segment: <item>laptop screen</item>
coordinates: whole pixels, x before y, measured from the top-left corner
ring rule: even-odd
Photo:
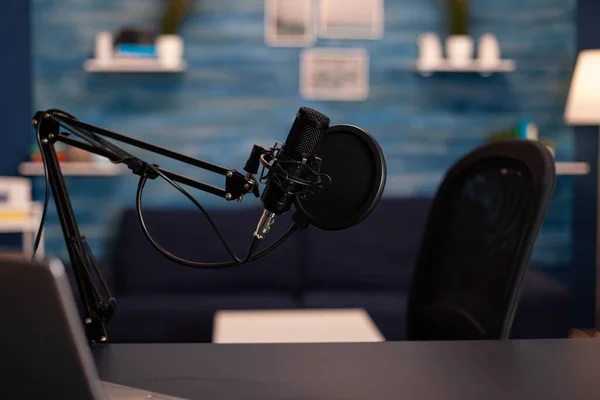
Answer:
[[[3,378],[0,387],[0,399],[27,399],[58,398],[97,399],[101,397],[100,385],[89,349],[87,345],[63,265],[60,261],[52,261],[45,264],[23,260],[0,257],[0,346],[0,370]]]

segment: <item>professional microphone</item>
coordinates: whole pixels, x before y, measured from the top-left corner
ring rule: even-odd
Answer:
[[[320,160],[315,158],[315,151],[325,132],[329,129],[330,119],[322,113],[307,107],[303,107],[299,110],[286,140],[276,157],[267,177],[266,186],[261,198],[264,211],[254,234],[257,239],[263,239],[269,231],[276,216],[287,213],[297,197],[310,193],[320,182],[318,170]]]

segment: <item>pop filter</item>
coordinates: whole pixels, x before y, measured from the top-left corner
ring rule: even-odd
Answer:
[[[297,212],[295,218],[323,230],[341,230],[349,228],[363,221],[375,208],[382,196],[386,180],[386,164],[383,152],[376,140],[367,132],[357,127],[349,125],[337,125],[329,128],[324,135],[316,149],[316,155],[322,159],[320,172],[330,177],[331,181],[322,188],[316,190],[311,194],[303,198],[297,197],[295,204]]]

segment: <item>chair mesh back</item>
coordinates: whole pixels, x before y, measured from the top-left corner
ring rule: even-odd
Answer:
[[[426,228],[409,298],[408,323],[408,339],[415,340],[499,339],[508,337],[522,280],[554,188],[555,176],[554,161],[548,151],[536,141],[510,140],[485,146],[476,150],[457,163],[444,179],[432,206]]]

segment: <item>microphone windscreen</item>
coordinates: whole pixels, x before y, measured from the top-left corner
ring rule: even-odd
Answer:
[[[340,230],[349,228],[363,221],[374,210],[382,196],[386,180],[386,164],[383,152],[376,140],[367,132],[357,127],[349,125],[336,125],[327,130],[316,149],[316,156],[322,158],[321,173],[328,175],[332,179],[330,183],[303,198],[296,198],[296,210],[311,225],[324,230]]]
[[[306,107],[301,107],[297,113],[296,117],[285,143],[284,151],[299,161],[303,158],[311,158],[315,153],[316,147],[329,127],[330,119],[325,115],[313,109]]]

